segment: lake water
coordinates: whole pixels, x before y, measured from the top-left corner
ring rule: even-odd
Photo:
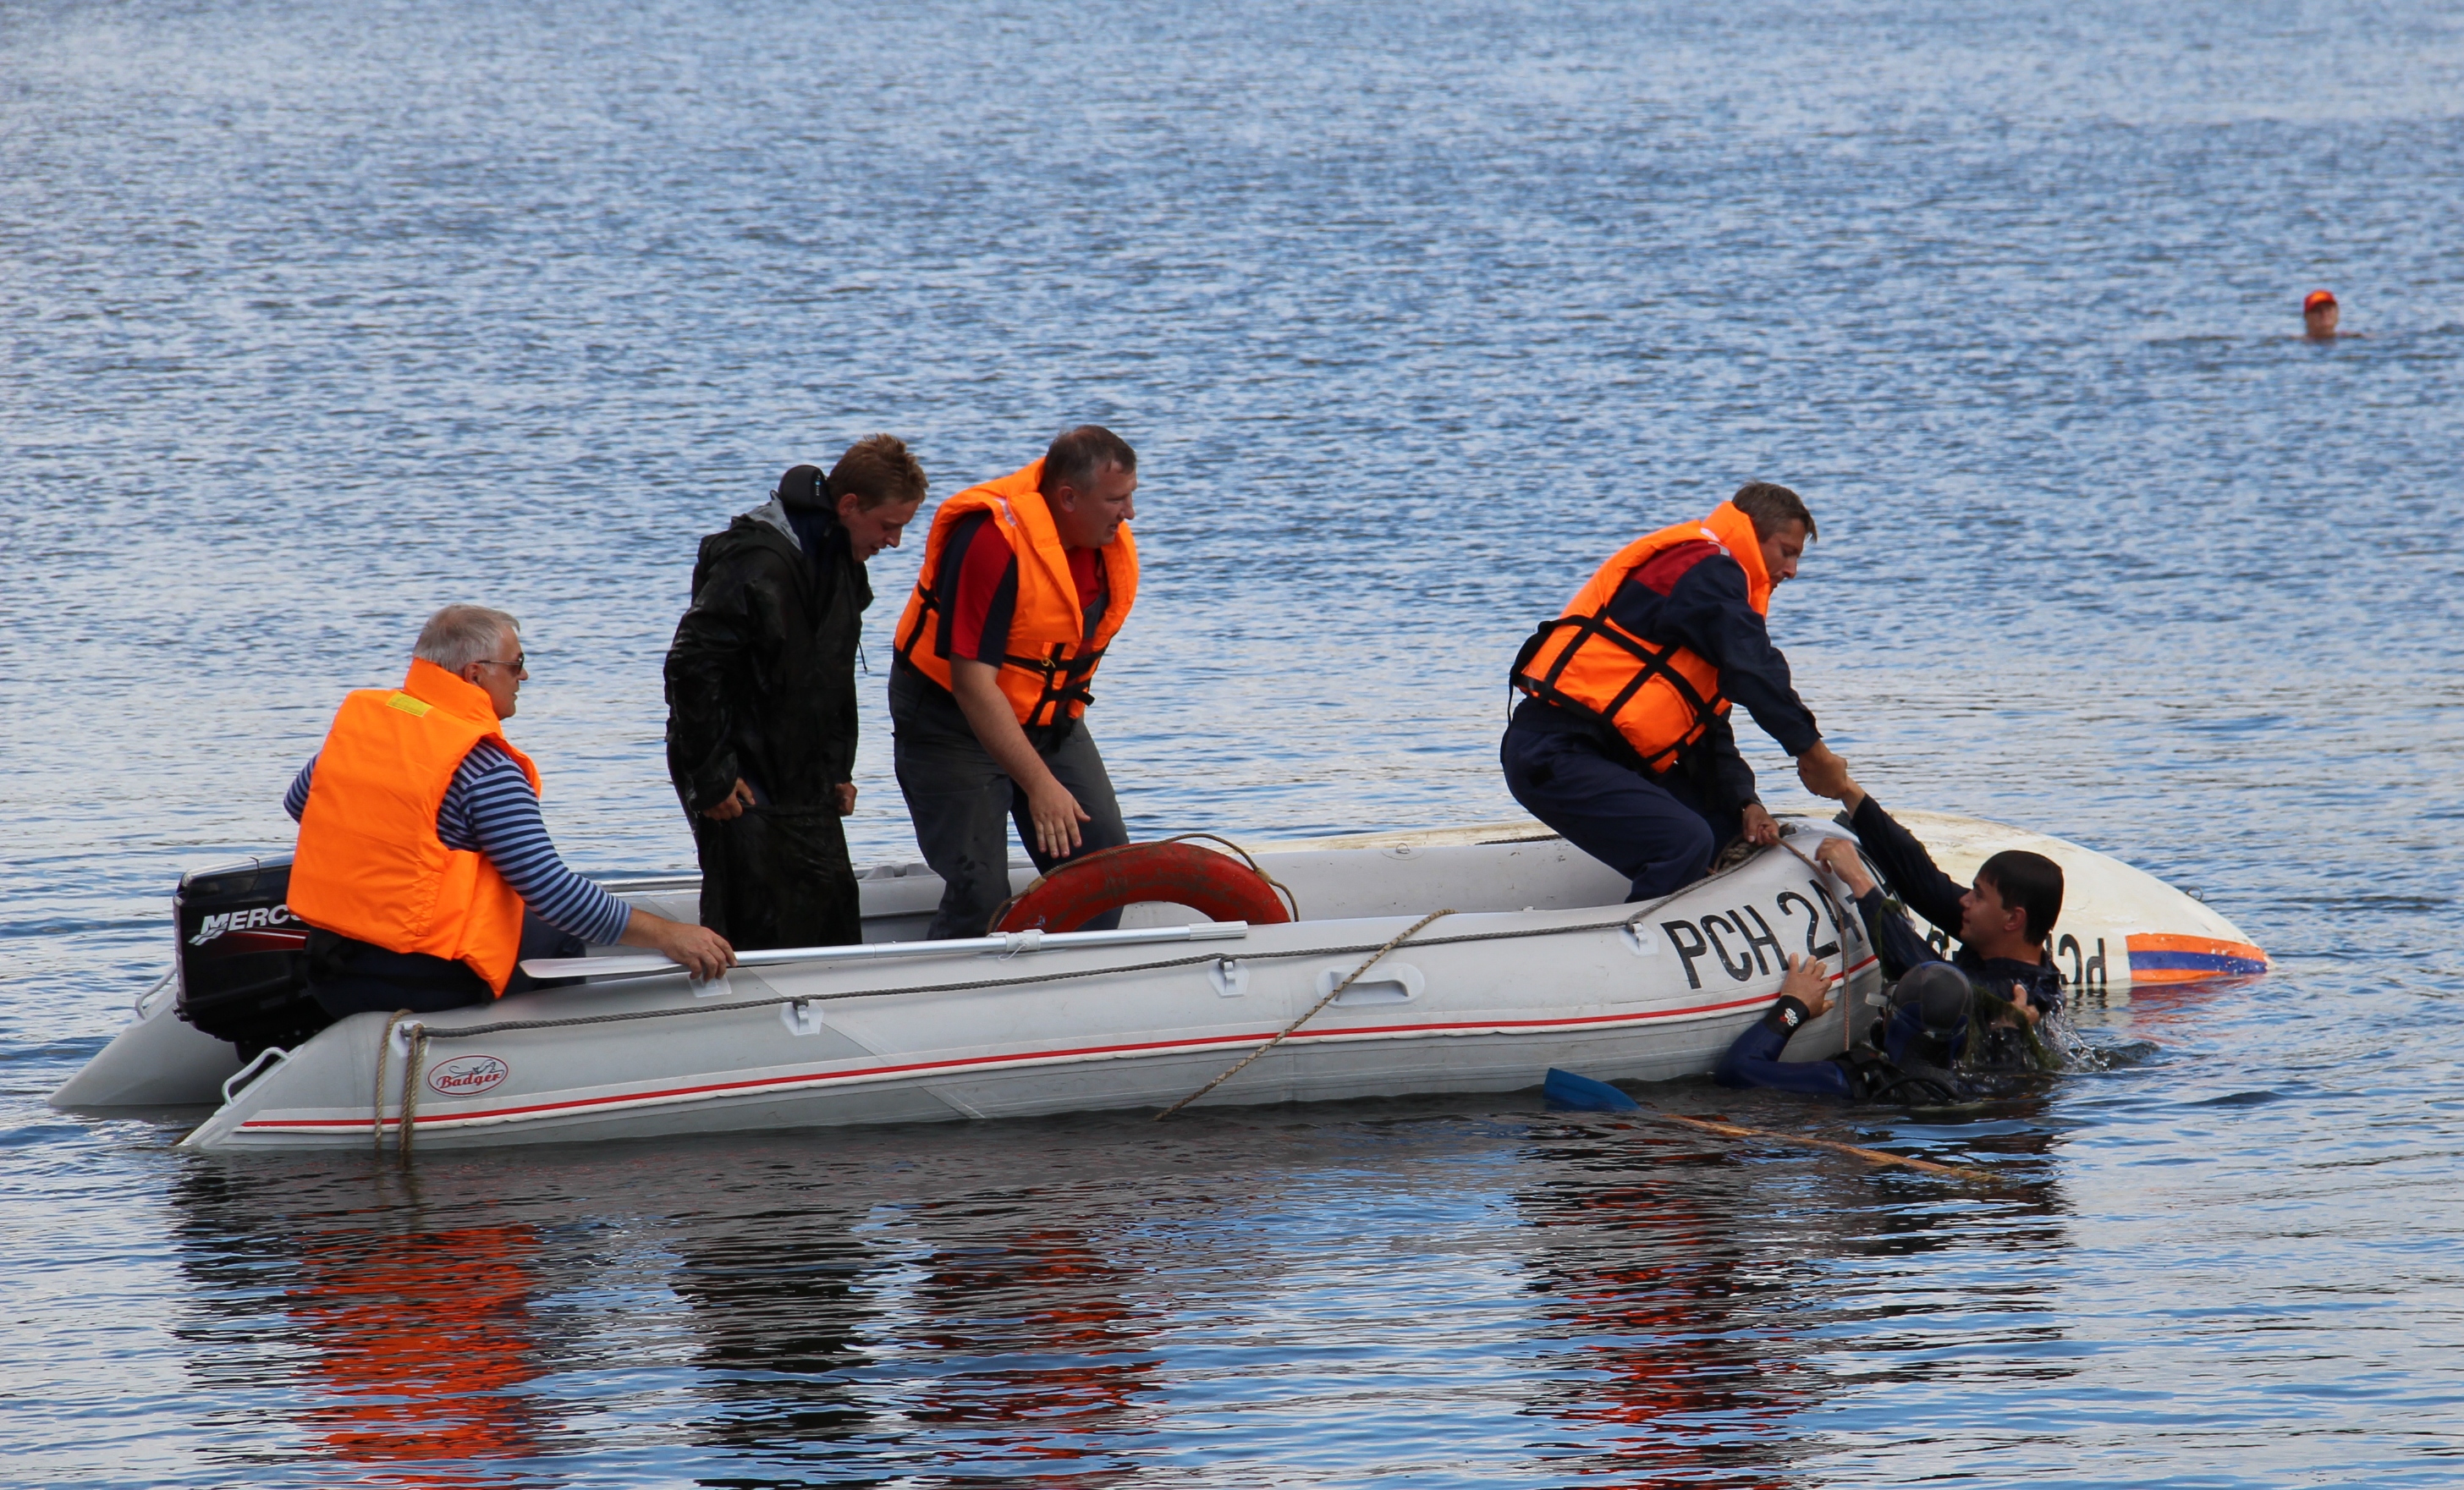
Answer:
[[[2459,396],[2464,396],[2464,17],[2436,4],[1116,4],[407,5],[30,0],[0,14],[0,1413],[11,1482],[73,1486],[1508,1485],[2451,1485],[2464,1480],[2464,1153]],[[2199,890],[2277,957],[2268,978],[2139,997],[2082,1028],[2094,1063],[2041,1098],[1944,1125],[1678,1085],[1671,1107],[2007,1168],[2022,1184],[1986,1198],[1824,1158],[1541,1111],[1536,1096],[808,1134],[422,1158],[409,1177],[346,1159],[211,1161],[174,1151],[178,1123],[62,1116],[43,1105],[167,963],[165,899],[180,869],[289,843],[279,795],[345,689],[388,681],[431,607],[472,598],[518,612],[535,673],[514,734],[546,770],[550,826],[579,866],[654,871],[693,860],[662,767],[659,667],[699,535],[759,500],[781,469],[882,428],[912,440],[940,494],[1015,468],[1081,419],[1137,444],[1146,586],[1093,715],[1134,830],[1295,836],[1507,816],[1494,753],[1512,646],[1616,545],[1764,478],[1803,492],[1823,532],[1771,620],[1832,738],[1886,802],[1995,817],[2076,839]],[[913,857],[870,689],[858,858]],[[2299,301],[2324,284],[2366,340],[2303,342]],[[874,679],[916,548],[875,563]],[[1808,807],[1770,741],[1745,730],[1776,807]]]

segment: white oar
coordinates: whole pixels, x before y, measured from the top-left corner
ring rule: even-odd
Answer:
[[[1035,929],[973,938],[754,951],[737,953],[737,966],[753,968],[796,964],[863,963],[904,958],[986,954],[1007,956],[1043,951],[1244,938],[1250,927],[1245,921],[1198,923],[1179,927],[1048,933]],[[574,958],[538,958],[523,960],[520,970],[536,978],[647,976],[681,973],[681,965],[659,954],[621,954]]]

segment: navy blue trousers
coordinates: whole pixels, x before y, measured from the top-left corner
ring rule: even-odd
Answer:
[[[1536,727],[1519,716],[1507,727],[1501,744],[1501,759],[1509,792],[1534,818],[1630,880],[1629,901],[1654,899],[1673,892],[1705,873],[1722,835],[1686,779],[1675,774],[1655,778],[1611,757],[1592,735]]]

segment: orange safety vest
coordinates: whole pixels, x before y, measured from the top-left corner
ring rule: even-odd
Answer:
[[[454,775],[473,746],[489,740],[514,758],[538,791],[540,778],[531,759],[506,742],[487,692],[424,660],[413,660],[401,690],[355,690],[344,700],[317,759],[289,882],[288,905],[308,925],[400,953],[422,953],[466,963],[501,997],[517,959],[524,907],[519,895],[483,853],[447,848],[437,834],[436,816]]]
[[[1120,527],[1116,540],[1097,550],[1110,591],[1103,614],[1089,634],[1065,550],[1040,489],[1041,459],[1009,475],[961,492],[942,502],[935,515],[920,573],[895,633],[895,654],[947,690],[954,688],[951,659],[938,654],[926,635],[939,607],[935,591],[948,537],[961,517],[984,510],[1017,557],[1019,583],[1007,647],[996,678],[1022,726],[1046,725],[1082,715],[1091,699],[1089,684],[1111,642],[1124,624],[1134,599],[1139,572],[1135,545],[1128,524]]]
[[[1711,717],[1729,711],[1715,666],[1682,645],[1653,643],[1629,633],[1607,618],[1607,608],[1628,577],[1662,552],[1687,543],[1706,543],[1739,562],[1748,581],[1749,602],[1756,613],[1767,617],[1771,586],[1751,518],[1726,501],[1704,519],[1661,529],[1629,544],[1611,558],[1576,594],[1558,618],[1543,624],[1525,645],[1510,673],[1511,685],[1536,699],[1611,723],[1653,772],[1674,764],[1682,749],[1701,739]]]

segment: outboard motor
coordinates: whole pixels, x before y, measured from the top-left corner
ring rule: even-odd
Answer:
[[[270,1046],[294,1048],[333,1021],[307,993],[307,926],[291,915],[285,901],[292,860],[286,856],[224,866],[184,874],[173,902],[178,940],[178,1016],[202,1032],[233,1044],[244,1062]]]

